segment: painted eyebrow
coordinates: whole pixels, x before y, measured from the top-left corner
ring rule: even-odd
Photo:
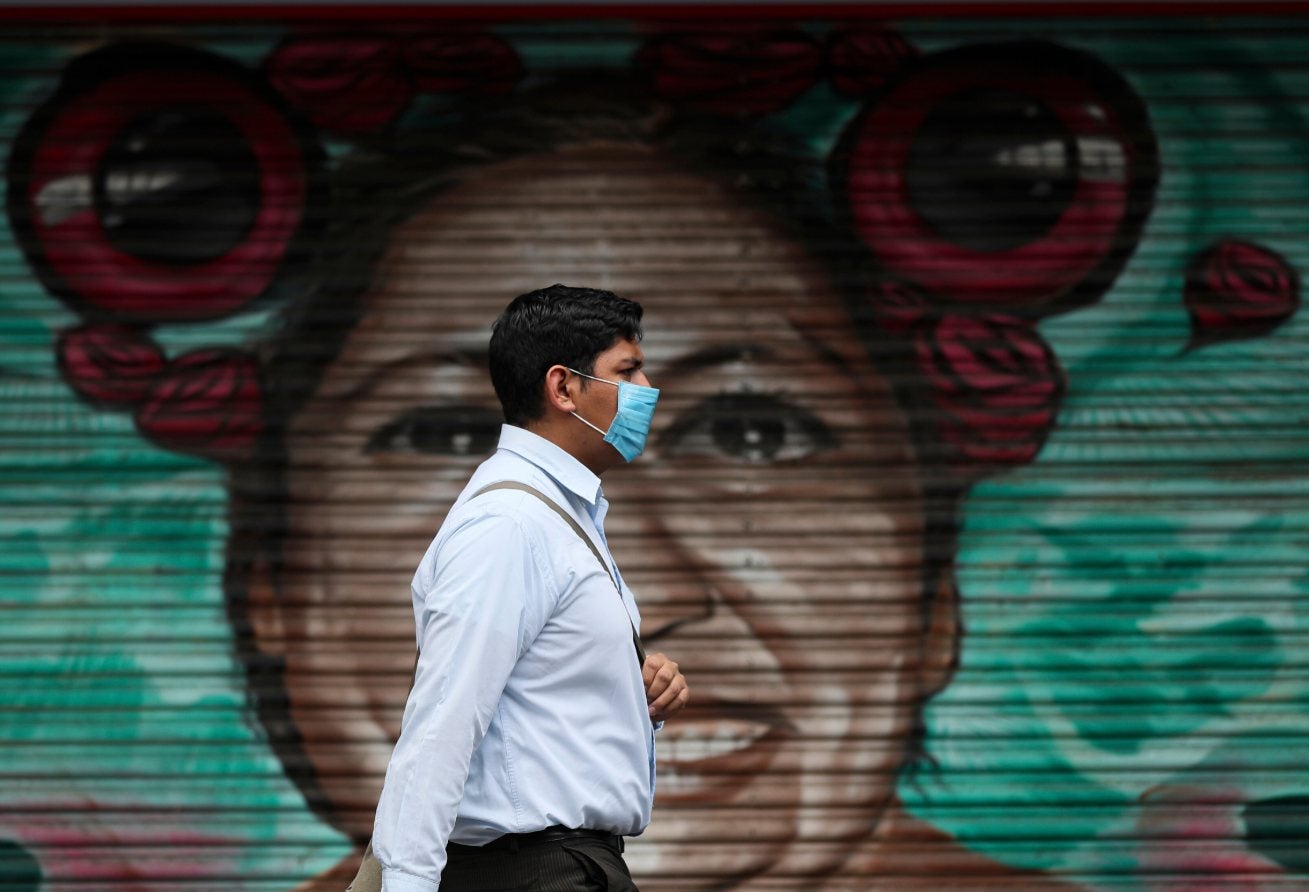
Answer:
[[[778,358],[778,352],[769,346],[757,344],[730,344],[712,345],[674,359],[661,372],[660,377],[676,378],[709,368],[737,361],[768,361]],[[824,361],[846,377],[853,379],[855,375],[849,364],[841,354],[808,332],[797,329],[801,337]]]
[[[353,400],[368,393],[393,371],[399,368],[420,365],[458,365],[486,370],[489,365],[489,348],[484,346],[465,347],[421,352],[404,356],[385,362],[352,387],[339,398],[346,400]]]
[[[678,377],[688,375],[704,369],[742,360],[765,360],[775,358],[777,354],[771,347],[757,344],[720,344],[708,346],[678,357],[669,362],[661,371],[661,377]]]

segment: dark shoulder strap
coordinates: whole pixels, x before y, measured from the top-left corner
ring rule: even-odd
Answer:
[[[541,492],[529,485],[514,481],[504,481],[486,485],[469,498],[474,499],[488,492],[499,490],[516,490],[532,495],[544,503],[563,519],[570,527],[587,545],[600,564],[605,570],[621,599],[621,590],[609,567],[608,563],[594,542],[586,533],[576,519],[561,506]],[[643,668],[646,655],[638,634],[633,624],[632,636],[639,666]]]
[[[504,481],[491,484],[481,489],[470,498],[476,498],[488,492],[499,490],[512,490],[525,492],[534,496],[543,502],[562,518],[587,545],[610,577],[617,589],[617,583],[605,559],[594,542],[585,532],[576,519],[561,506],[538,490],[528,485],[513,481]]]

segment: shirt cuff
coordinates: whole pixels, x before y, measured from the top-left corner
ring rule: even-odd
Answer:
[[[439,881],[431,881],[393,869],[383,868],[382,873],[382,892],[436,892],[439,888]]]

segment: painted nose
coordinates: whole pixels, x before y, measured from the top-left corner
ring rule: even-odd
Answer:
[[[684,626],[704,621],[714,616],[716,608],[711,588],[694,560],[680,546],[677,536],[668,529],[662,515],[657,482],[625,481],[621,484],[606,482],[606,490],[614,504],[622,506],[621,516],[613,518],[621,526],[609,533],[610,542],[626,580],[635,593],[642,617],[641,635],[646,644],[654,644]]]
[[[737,652],[763,646],[745,614],[719,588],[715,580],[729,574],[732,568],[716,564],[714,550],[705,546],[715,540],[714,522],[685,505],[667,503],[668,490],[659,482],[660,468],[656,464],[642,471],[635,468],[605,484],[614,505],[622,506],[610,539],[625,578],[636,595],[642,618],[641,637],[651,648],[676,650],[683,667],[714,663],[715,651],[720,658],[725,648]]]

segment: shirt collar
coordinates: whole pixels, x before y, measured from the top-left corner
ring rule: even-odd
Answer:
[[[601,499],[601,479],[563,449],[550,441],[523,428],[507,424],[502,424],[498,447],[522,457],[543,470],[564,488],[572,492],[594,508]]]

